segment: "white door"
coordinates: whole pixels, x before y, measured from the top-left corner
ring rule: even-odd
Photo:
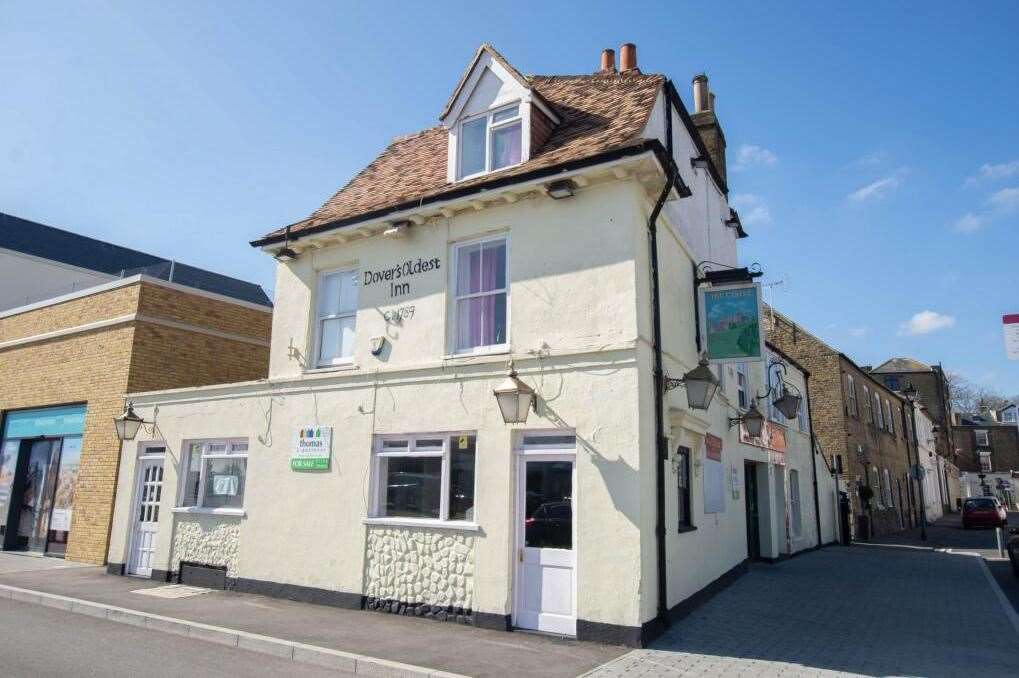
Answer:
[[[574,455],[528,454],[518,456],[517,543],[516,627],[572,636],[576,634],[575,542],[573,489],[574,485]]]
[[[163,459],[143,459],[139,459],[136,497],[135,520],[131,543],[131,550],[128,569],[129,574],[144,576],[151,575],[153,559],[157,544],[159,509],[163,479]]]

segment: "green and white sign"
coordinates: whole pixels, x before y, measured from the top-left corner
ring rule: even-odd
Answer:
[[[308,426],[298,430],[295,434],[291,458],[291,470],[325,470],[329,469],[331,454],[331,427],[315,426]]]
[[[713,363],[757,361],[763,360],[763,349],[764,343],[762,322],[760,286],[754,283],[710,288],[701,288],[700,293],[701,315],[701,331],[708,360]]]

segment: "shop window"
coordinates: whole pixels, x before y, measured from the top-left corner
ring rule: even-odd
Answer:
[[[319,282],[316,327],[317,339],[317,356],[316,365],[322,367],[351,362],[353,357],[358,299],[357,272],[348,270],[320,274]]]
[[[377,437],[374,452],[374,502],[372,517],[474,522],[476,439],[475,434],[460,434],[444,435],[428,434],[415,436]]]
[[[678,509],[678,527],[681,532],[692,528],[691,501],[690,458],[690,449],[680,445],[676,451],[676,461]]]
[[[243,509],[246,480],[246,468],[248,452],[248,445],[246,441],[211,440],[190,442],[186,447],[184,463],[183,484],[180,506],[209,509]]]
[[[790,523],[792,536],[797,537],[801,536],[802,532],[802,517],[799,478],[799,474],[798,470],[790,470],[789,475],[790,497],[790,508],[791,518]]]
[[[454,249],[454,263],[455,299],[454,346],[457,353],[466,353],[505,348],[507,340],[507,243],[505,237],[461,244]]]

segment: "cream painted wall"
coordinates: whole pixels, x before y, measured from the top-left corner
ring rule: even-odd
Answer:
[[[628,182],[615,182],[562,201],[539,197],[411,227],[406,238],[374,237],[331,248],[310,251],[291,264],[278,266],[270,367],[270,378],[293,377],[314,366],[315,337],[313,318],[319,272],[347,268],[358,268],[362,284],[364,272],[390,269],[407,261],[438,259],[440,268],[393,281],[410,284],[410,293],[393,296],[389,281],[360,287],[354,371],[387,368],[411,369],[436,363],[453,352],[449,328],[452,321],[447,295],[453,277],[452,244],[488,235],[508,235],[509,337],[512,353],[568,353],[633,346],[636,307],[633,269],[635,200],[642,194]],[[385,336],[390,346],[378,359],[370,354],[369,344],[371,336]],[[413,308],[413,315],[398,324],[386,321],[385,314]],[[295,346],[300,357],[292,357],[290,346]]]
[[[0,311],[9,309],[90,287],[114,280],[114,276],[73,267],[0,248]]]

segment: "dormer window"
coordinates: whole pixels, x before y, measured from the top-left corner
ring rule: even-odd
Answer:
[[[522,120],[519,102],[514,104],[494,109],[480,115],[465,119],[460,124],[460,152],[458,174],[459,179],[494,171],[518,164],[522,161]]]

